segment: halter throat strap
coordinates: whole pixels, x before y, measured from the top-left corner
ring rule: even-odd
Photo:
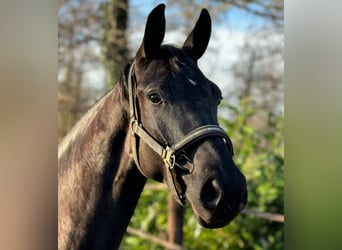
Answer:
[[[142,140],[154,151],[162,158],[165,164],[167,176],[168,185],[176,200],[180,204],[184,206],[185,204],[185,196],[176,189],[176,182],[172,173],[172,169],[176,166],[191,173],[193,170],[193,164],[177,164],[176,158],[180,152],[182,152],[185,148],[189,147],[200,140],[210,137],[218,137],[223,138],[230,152],[233,157],[233,149],[231,141],[223,129],[216,125],[207,125],[201,126],[193,130],[186,135],[185,135],[183,139],[174,145],[168,146],[164,146],[148,133],[139,120],[138,112],[136,112],[136,106],[135,102],[136,100],[133,94],[133,88],[134,90],[133,82],[137,83],[134,72],[134,60],[130,67],[128,77],[128,91],[129,99],[130,121],[130,128],[133,136],[132,151],[135,163],[141,173],[146,177],[140,165],[139,159],[137,138]]]

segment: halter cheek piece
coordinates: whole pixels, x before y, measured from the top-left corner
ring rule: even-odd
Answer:
[[[135,99],[133,95],[133,91],[134,87],[132,83],[137,84],[134,72],[134,61],[133,61],[129,71],[128,80],[129,107],[130,109],[130,126],[133,137],[132,150],[135,163],[141,173],[147,177],[144,173],[140,165],[138,157],[138,148],[137,139],[140,138],[163,159],[166,169],[168,185],[176,200],[180,205],[185,205],[185,196],[177,190],[175,180],[171,170],[175,167],[178,167],[190,173],[193,171],[193,164],[189,163],[190,160],[185,155],[183,150],[204,138],[211,137],[222,137],[224,140],[232,156],[233,156],[233,149],[231,141],[223,129],[216,125],[207,125],[201,126],[188,133],[182,140],[174,145],[168,146],[164,146],[148,133],[139,121],[139,115],[136,111]],[[189,161],[188,162],[188,164],[178,164],[176,160],[182,157]]]

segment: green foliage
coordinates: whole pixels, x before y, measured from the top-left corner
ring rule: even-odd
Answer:
[[[221,104],[221,110],[229,119],[221,117],[218,122],[225,128],[233,142],[235,155],[234,161],[246,177],[248,189],[248,207],[260,211],[284,214],[284,150],[283,129],[284,119],[283,115],[266,114],[266,119],[260,120],[260,115],[253,106],[253,101],[244,98],[238,105],[234,106],[226,104]],[[199,226],[189,205],[186,209],[184,225],[184,240],[183,244],[185,249],[204,249],[208,250],[225,249],[276,249],[284,249],[283,240],[283,234],[284,224],[277,222],[273,222],[250,215],[241,214],[226,227],[219,229],[206,229]],[[130,225],[162,238],[166,238],[167,216],[167,190],[156,191],[144,190]],[[147,241],[126,234],[121,249],[163,249],[163,248]],[[260,129],[256,129],[255,123],[259,124]]]
[[[220,118],[220,123],[227,131],[233,142],[235,153],[235,162],[247,178],[248,194],[248,207],[261,211],[284,214],[284,146],[283,129],[284,119],[283,115],[267,114],[265,121],[261,121],[258,117],[262,117],[253,106],[253,102],[249,99],[242,99],[238,107],[224,104],[222,108],[230,112],[233,119]],[[283,224],[276,222],[270,222],[266,220],[257,218],[251,215],[241,215],[223,230],[227,233],[226,237],[229,245],[229,249],[283,249]],[[252,122],[260,124],[264,122],[260,129],[254,129]]]

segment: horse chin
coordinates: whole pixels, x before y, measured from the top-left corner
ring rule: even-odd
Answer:
[[[226,213],[220,213],[208,210],[204,208],[197,210],[193,207],[193,210],[195,217],[200,225],[206,228],[221,228],[229,224],[238,214],[238,212],[236,213],[230,213],[224,212]]]
[[[213,218],[205,219],[205,218],[198,215],[197,214],[196,218],[199,224],[204,227],[207,228],[221,228],[229,224],[235,217],[236,216],[231,217],[221,218]]]
[[[206,228],[212,229],[215,228],[221,228],[229,224],[230,221],[226,222],[228,221],[221,221],[209,222],[209,223],[205,221],[205,220],[200,217],[198,217],[197,220],[200,225]]]

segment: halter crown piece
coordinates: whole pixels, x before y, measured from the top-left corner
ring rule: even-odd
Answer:
[[[190,146],[203,138],[212,137],[222,137],[224,140],[232,156],[233,156],[233,149],[231,141],[223,129],[216,125],[206,125],[198,127],[190,132],[179,142],[174,145],[169,146],[169,145],[164,146],[147,132],[139,120],[139,114],[136,112],[135,99],[133,95],[134,83],[136,88],[136,82],[134,70],[134,60],[130,67],[128,78],[129,110],[130,108],[130,124],[133,137],[132,150],[135,163],[141,173],[147,177],[144,173],[139,163],[137,139],[140,138],[153,150],[162,158],[165,164],[167,176],[168,186],[178,203],[184,206],[185,204],[185,196],[177,190],[175,180],[172,171],[174,167],[178,167],[191,173],[193,171],[194,167],[184,153],[183,149]],[[177,164],[177,156],[181,156],[188,160],[188,164]]]

